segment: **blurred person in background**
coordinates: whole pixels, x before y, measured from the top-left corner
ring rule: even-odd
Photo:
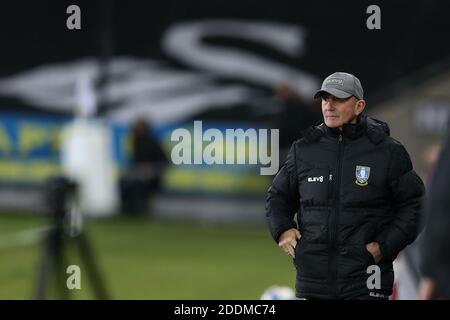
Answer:
[[[279,120],[280,140],[279,144],[280,148],[280,160],[283,162],[286,158],[286,156],[293,141],[299,138],[302,131],[317,122],[321,118],[321,114],[314,104],[310,104],[303,101],[298,94],[293,84],[289,80],[278,84],[274,89],[275,96],[282,109]]]
[[[147,213],[151,197],[159,190],[161,177],[168,162],[167,158],[158,141],[152,135],[152,129],[150,125],[146,120],[138,119],[132,125],[131,134],[132,150],[130,163],[123,176],[121,183],[121,192],[122,212],[129,214],[140,214]]]
[[[420,263],[420,247],[423,237],[423,231],[419,236],[416,241],[402,251],[394,262],[394,269],[396,276],[394,285],[395,289],[391,298],[395,300],[413,300],[417,299],[419,286],[421,278]],[[425,149],[422,154],[423,170],[420,175],[423,180],[428,191],[430,185],[432,176],[440,154],[441,148],[441,144],[433,144]]]
[[[420,248],[422,272],[423,276],[419,290],[418,298],[423,300],[436,299],[450,299],[450,129],[445,144],[441,153],[430,184],[429,195],[426,206],[426,219],[425,228],[422,241]]]
[[[413,169],[409,155],[403,145],[388,135],[390,131],[387,124],[362,114],[366,105],[360,80],[350,73],[336,72],[326,78],[314,97],[322,100],[323,123],[311,127],[305,131],[303,137],[293,143],[284,166],[280,169],[268,191],[266,206],[266,214],[271,235],[281,249],[292,257],[297,270],[296,297],[314,299],[388,299],[392,292],[394,277],[392,262],[400,251],[415,240],[420,230],[421,204],[425,192],[423,182]],[[378,284],[368,286],[369,276],[368,267],[378,266]],[[293,220],[297,212],[297,225]]]

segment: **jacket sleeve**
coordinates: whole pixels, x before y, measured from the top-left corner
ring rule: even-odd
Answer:
[[[285,164],[282,167],[277,174],[268,190],[266,201],[266,219],[273,239],[278,243],[278,239],[281,234],[288,229],[297,227],[294,218],[299,206],[299,197],[295,163],[295,143],[294,143],[288,153]]]
[[[416,239],[421,229],[422,223],[422,207],[425,190],[423,182],[413,169],[410,158],[406,150],[400,143],[396,143],[392,149],[391,162],[389,165],[388,180],[392,204],[394,211],[394,216],[391,222],[376,238],[383,256],[383,260],[393,261],[401,250]]]

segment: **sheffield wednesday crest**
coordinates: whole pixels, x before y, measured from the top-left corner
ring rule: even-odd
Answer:
[[[367,186],[368,184],[368,180],[370,176],[370,167],[366,166],[361,166],[357,165],[355,175],[356,175],[356,179],[355,183],[360,186]]]

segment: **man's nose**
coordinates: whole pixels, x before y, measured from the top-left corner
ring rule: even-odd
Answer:
[[[325,109],[328,110],[334,110],[334,105],[332,101],[332,99],[327,99],[325,103]]]

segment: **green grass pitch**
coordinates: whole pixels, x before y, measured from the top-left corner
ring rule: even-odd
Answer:
[[[264,290],[271,285],[278,285],[294,287],[295,271],[291,259],[278,248],[264,225],[216,225],[161,221],[142,218],[120,216],[115,218],[91,220],[87,226],[86,230],[111,299],[259,299]],[[0,213],[0,299],[33,299],[38,262],[41,255],[42,243],[36,235],[23,235],[23,231],[48,225],[48,218],[38,215]],[[79,256],[75,246],[71,243],[67,243],[65,255],[67,265],[75,264],[81,267],[81,290],[70,290],[70,299],[95,299],[86,269]],[[47,298],[60,299],[52,285]]]

